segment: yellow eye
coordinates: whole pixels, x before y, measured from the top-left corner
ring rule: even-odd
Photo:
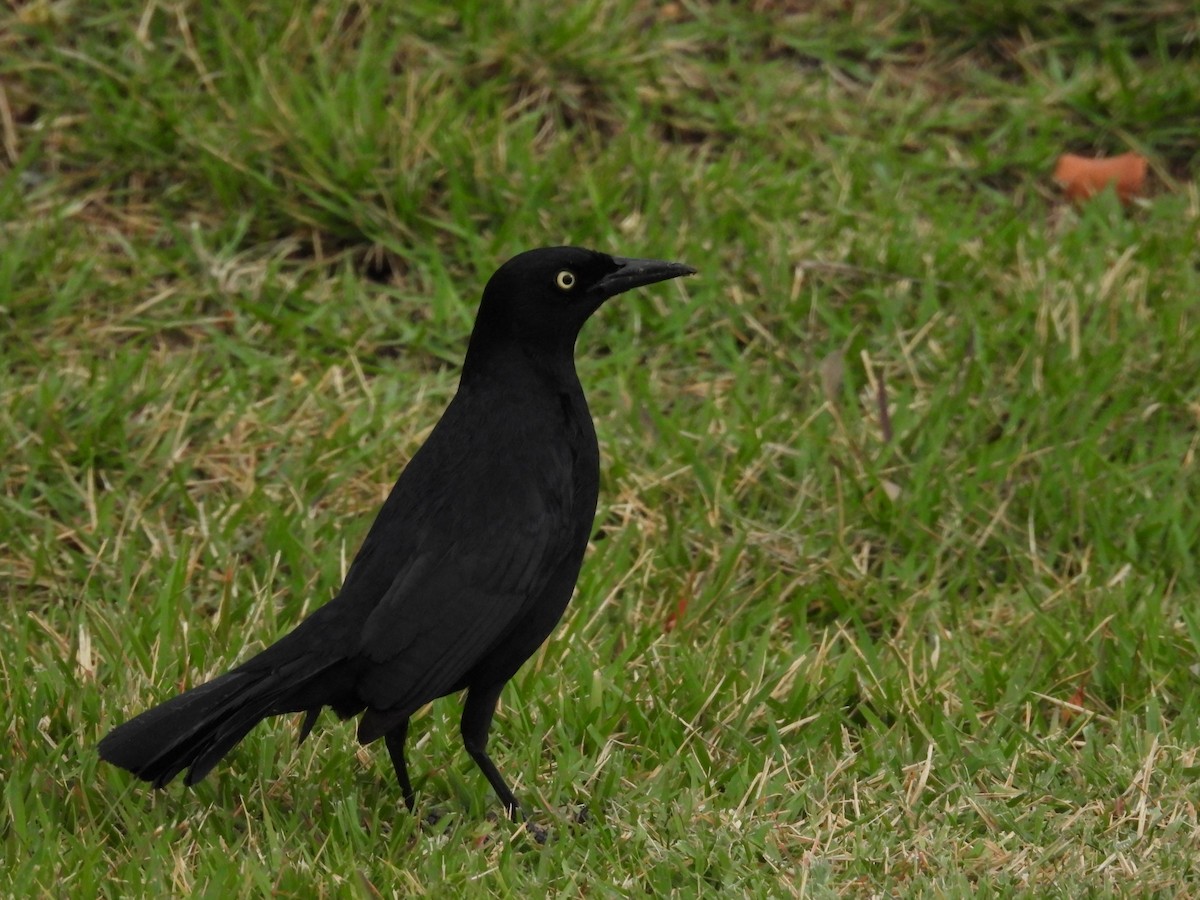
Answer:
[[[576,281],[576,277],[574,273],[568,270],[562,270],[557,275],[555,280],[558,288],[565,291],[571,290],[575,285]]]

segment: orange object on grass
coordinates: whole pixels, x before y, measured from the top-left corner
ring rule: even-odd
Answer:
[[[1147,159],[1135,153],[1128,153],[1113,157],[1092,159],[1071,154],[1065,154],[1059,157],[1053,177],[1063,188],[1068,197],[1076,201],[1086,200],[1110,185],[1114,187],[1119,198],[1124,202],[1128,202],[1141,191],[1145,181],[1147,166]]]

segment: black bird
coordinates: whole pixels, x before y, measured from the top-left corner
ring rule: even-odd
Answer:
[[[110,732],[99,744],[100,757],[161,788],[186,768],[185,784],[197,783],[263,718],[280,714],[306,712],[299,740],[304,741],[325,705],[344,719],[363,712],[357,735],[363,745],[383,736],[409,810],[416,804],[403,751],[411,715],[431,700],[467,689],[460,727],[464,744],[514,819],[520,806],[485,749],[500,690],[554,629],[573,592],[595,516],[599,478],[599,452],[593,424],[574,365],[574,346],[582,325],[607,299],[630,289],[696,272],[680,263],[618,257],[575,247],[551,247],[524,252],[499,267],[485,288],[462,369],[458,391],[427,440],[405,468],[379,512],[336,597],[271,646],[233,670],[149,710]]]

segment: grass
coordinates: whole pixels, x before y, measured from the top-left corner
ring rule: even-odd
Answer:
[[[1199,347],[1196,12],[1186,2],[681,2],[313,4],[123,4],[14,3],[0,21],[0,658],[5,700],[0,892],[10,896],[528,894],[1029,896],[1186,895],[1197,878],[1200,630]],[[603,447],[603,482],[594,542],[567,620],[507,689],[492,740],[494,756],[549,837],[544,845],[508,822],[457,740],[457,703],[443,700],[416,720],[410,761],[431,825],[406,815],[385,754],[330,718],[297,750],[295,722],[263,724],[197,789],[153,793],[95,757],[95,743],[114,724],[267,644],[332,595],[375,509],[452,394],[480,286],[499,261],[524,248],[562,241],[691,262],[701,277],[621,297],[584,330],[579,359]],[[1048,180],[1056,155],[1066,152],[1147,154],[1153,190],[1129,210],[1109,196],[1068,209]]]

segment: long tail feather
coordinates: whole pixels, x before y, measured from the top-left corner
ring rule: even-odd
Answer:
[[[143,713],[109,733],[99,744],[100,757],[161,788],[187,768],[186,784],[192,785],[204,777],[260,720],[281,713],[319,709],[323,702],[313,697],[317,680],[327,678],[333,663],[313,665],[312,661],[301,658],[278,668],[255,671],[244,666],[190,690]]]

